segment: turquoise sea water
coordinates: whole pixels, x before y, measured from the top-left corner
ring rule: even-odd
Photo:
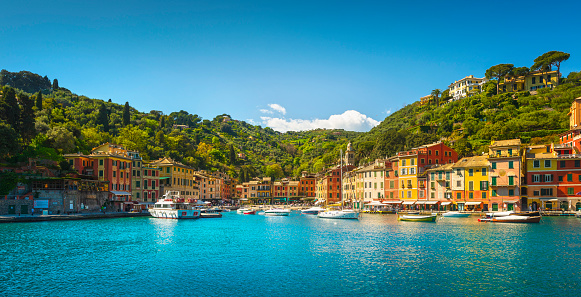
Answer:
[[[433,296],[581,296],[581,219],[570,217],[544,218],[540,224],[504,224],[478,223],[476,217],[461,219],[444,218],[436,223],[398,222],[395,215],[363,215],[359,221],[326,220],[293,212],[290,217],[273,217],[243,215],[225,212],[223,218],[180,221],[149,218],[133,218],[31,223],[0,224],[0,295],[5,296],[232,296],[416,296],[421,294]]]

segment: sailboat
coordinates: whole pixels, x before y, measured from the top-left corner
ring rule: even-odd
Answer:
[[[342,183],[343,179],[342,172],[343,165],[342,167],[343,156],[342,149],[340,155],[340,174],[341,178],[340,179],[341,187],[340,185],[341,191],[341,201],[340,210],[329,210],[317,213],[319,218],[334,219],[358,219],[359,213],[351,209],[343,209],[343,190]]]

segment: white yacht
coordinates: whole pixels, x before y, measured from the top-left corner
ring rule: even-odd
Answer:
[[[325,211],[325,209],[320,207],[312,207],[307,209],[301,210],[301,213],[304,214],[316,215],[323,211]]]
[[[251,209],[243,207],[244,208],[239,208],[237,211],[238,214],[244,214],[242,213],[247,212],[251,211]]]
[[[289,216],[289,215],[291,211],[290,209],[274,208],[272,209],[266,210],[264,211],[264,215],[269,216]]]
[[[351,209],[345,209],[341,210],[330,210],[322,212],[321,211],[318,215],[319,218],[338,219],[358,219],[359,213]]]
[[[200,210],[194,208],[193,204],[186,202],[179,197],[179,191],[167,191],[165,195],[160,198],[153,206],[149,211],[152,216],[156,218],[171,219],[196,219],[200,217]]]

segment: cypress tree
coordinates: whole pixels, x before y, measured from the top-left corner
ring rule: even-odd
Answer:
[[[230,164],[235,164],[236,160],[236,158],[234,150],[232,145],[230,145],[229,148],[229,158]]]
[[[98,112],[96,122],[97,125],[101,125],[103,126],[103,130],[104,132],[108,132],[109,130],[109,118],[107,109],[104,103],[102,103],[100,104]]]
[[[35,103],[37,110],[42,110],[42,95],[41,91],[39,91],[36,96],[36,105]]]
[[[130,108],[128,102],[126,102],[124,107],[123,114],[123,125],[125,126],[129,125],[130,121]]]
[[[34,106],[34,101],[25,94],[19,95],[19,99],[21,107],[20,122],[20,131],[22,137],[26,143],[31,140],[34,136],[35,132],[35,117],[33,108]]]
[[[53,80],[53,84],[52,86],[53,90],[58,90],[59,88],[58,80],[56,78]]]

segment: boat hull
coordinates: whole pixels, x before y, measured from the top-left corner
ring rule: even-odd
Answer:
[[[436,222],[437,215],[401,215],[403,216],[398,216],[398,220],[401,221],[420,222]]]
[[[492,222],[499,223],[538,223],[540,222],[541,216],[522,216],[513,215],[509,216],[506,216],[502,217],[492,218]]]
[[[470,217],[470,213],[451,212],[450,212],[447,212],[442,214],[443,217],[458,218]]]
[[[186,210],[164,209],[150,209],[149,211],[152,216],[156,218],[169,219],[198,219],[200,216],[200,210]]]
[[[289,216],[290,212],[291,211],[272,211],[268,210],[264,212],[264,215],[269,216]]]
[[[318,215],[319,218],[332,219],[358,219],[359,213],[352,211],[327,211],[323,212],[320,212]]]

